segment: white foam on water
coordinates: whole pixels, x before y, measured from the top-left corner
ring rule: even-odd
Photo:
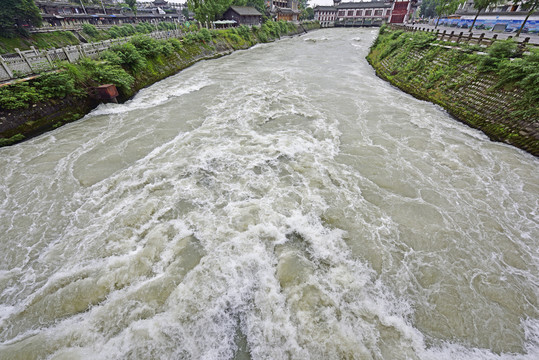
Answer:
[[[169,78],[164,80],[157,86],[142,89],[133,99],[121,104],[102,104],[91,113],[95,116],[99,115],[120,114],[130,111],[134,111],[151,107],[155,107],[163,104],[175,98],[198,91],[212,84],[211,80],[204,78],[196,77],[188,83],[174,82]]]

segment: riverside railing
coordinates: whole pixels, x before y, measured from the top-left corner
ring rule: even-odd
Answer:
[[[6,54],[0,56],[0,82],[4,82],[27,76],[25,75],[35,74],[57,68],[59,61],[67,61],[73,63],[84,57],[97,58],[99,54],[114,45],[128,42],[131,36],[122,38],[106,40],[94,43],[88,43],[47,50],[38,50],[33,47],[29,50],[23,51],[16,49],[16,53]],[[180,29],[154,32],[146,35],[156,39],[180,38],[184,35]]]
[[[485,45],[489,46],[498,40],[498,34],[492,34],[490,37],[483,33],[475,37],[473,33],[463,32],[456,33],[455,31],[448,32],[447,30],[440,31],[439,29],[425,28],[403,25],[391,24],[390,26],[395,29],[406,30],[404,31],[414,32],[418,31],[429,32],[436,34],[437,40],[444,41],[467,44]],[[529,43],[531,37],[527,37],[522,40],[519,38],[514,38],[508,35],[507,39],[513,39],[521,46],[531,45],[532,46],[537,46],[537,44]]]

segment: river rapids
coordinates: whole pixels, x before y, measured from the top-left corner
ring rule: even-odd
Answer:
[[[81,120],[15,146],[0,148],[0,359],[434,359],[539,359],[539,161],[529,154],[505,144],[492,142],[483,134],[456,121],[436,105],[417,100],[376,77],[365,58],[377,33],[375,29],[327,29],[267,44],[198,64],[143,90],[127,103],[101,105]]]

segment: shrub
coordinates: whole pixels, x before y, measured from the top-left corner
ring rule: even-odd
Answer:
[[[100,34],[99,33],[95,26],[90,24],[83,24],[82,29],[83,32],[92,37],[96,37]]]
[[[99,84],[104,84],[111,83],[116,85],[121,92],[126,93],[130,91],[131,87],[134,83],[134,78],[129,74],[125,70],[119,66],[108,64],[103,64],[95,63],[94,70],[92,76]]]
[[[73,77],[67,72],[57,72],[45,74],[41,75],[36,81],[35,86],[44,97],[49,98],[63,98],[68,95],[75,93],[75,82]]]
[[[194,33],[187,33],[183,38],[184,43],[188,45],[192,45],[194,43],[198,41],[198,38],[196,34]]]
[[[536,105],[539,104],[539,49],[531,49],[530,54],[518,59],[501,61],[498,67],[498,72],[501,80],[497,83],[497,88],[509,83],[513,83],[518,86],[524,91],[522,100],[519,104],[521,108],[515,112],[522,116],[528,116],[534,118],[539,118],[539,107]]]
[[[250,31],[248,27],[244,25],[242,25],[236,29],[236,33],[244,39],[244,40],[249,41],[250,39]]]
[[[421,32],[417,32],[413,33],[411,43],[411,48],[416,49],[421,49],[426,47],[430,45],[435,39],[436,41],[436,35],[432,33],[423,32],[419,31]]]
[[[126,37],[131,35],[135,33],[135,29],[131,25],[127,24],[125,24],[121,26],[115,26],[117,25],[112,26],[108,31],[108,33],[111,38],[115,38]]]
[[[208,29],[204,28],[202,28],[198,33],[198,38],[206,43],[211,42],[212,37],[210,32]]]
[[[401,36],[404,32],[403,30],[399,30],[392,32],[390,35],[390,39],[394,40]]]
[[[132,25],[128,24],[124,24],[120,26],[120,30],[123,36],[127,36],[134,35],[136,32],[135,28]]]
[[[122,36],[120,30],[118,26],[114,25],[108,31],[109,36],[114,39],[114,38],[118,38]]]
[[[286,22],[282,20],[277,23],[279,27],[281,35],[282,34],[284,34],[288,32],[288,26]]]
[[[500,59],[506,58],[507,59],[515,56],[517,52],[517,48],[518,44],[512,39],[507,40],[495,41],[488,49],[489,56]]]
[[[114,51],[116,50],[112,49],[116,47],[113,47],[101,53],[100,56],[101,59],[106,61],[111,64],[118,65],[122,65],[123,61],[119,54],[119,51]]]
[[[175,25],[174,23],[166,22],[160,22],[158,25],[158,29],[162,31],[169,30],[173,30],[175,29]]]
[[[162,54],[166,56],[168,56],[175,52],[175,48],[174,47],[169,41],[165,40],[160,40],[162,41],[159,41],[158,51]]]
[[[0,89],[0,109],[13,110],[28,107],[28,104],[38,102],[42,100],[43,98],[42,94],[39,93],[36,88],[32,86],[27,82],[5,86]]]
[[[263,24],[262,27],[262,29],[270,36],[274,38],[279,38],[280,36],[280,28],[277,22],[269,21]]]
[[[119,91],[125,93],[129,93],[131,88],[134,83],[134,78],[125,70],[121,66],[107,63],[99,62],[88,58],[84,58],[76,66],[77,68],[76,72],[80,75],[76,82],[76,86],[85,87],[91,87],[104,84],[111,83],[116,85]]]
[[[114,65],[119,65],[132,71],[136,71],[142,68],[145,64],[145,60],[143,56],[141,51],[139,51],[133,43],[126,43],[112,46],[109,50],[104,52],[101,56],[101,58]],[[151,51],[158,51],[156,48]]]
[[[73,80],[75,84],[80,85],[85,83],[89,76],[86,70],[85,66],[80,65],[88,62],[88,61],[92,62],[94,61],[88,58],[84,58],[80,60],[79,64],[73,64],[66,61],[60,64],[60,66]]]
[[[294,23],[290,22],[288,22],[286,23],[289,31],[297,31],[297,27]]]
[[[141,55],[147,58],[156,58],[159,54],[159,49],[157,40],[146,36],[139,35],[135,35],[130,41],[136,48]]]
[[[391,34],[389,42],[380,53],[380,60],[381,60],[388,56],[392,53],[398,48],[402,46],[403,46],[406,41],[406,34],[403,35],[403,31],[399,30]],[[395,37],[395,33],[399,33],[399,36]]]
[[[261,42],[265,42],[264,43],[269,41],[268,38],[268,34],[265,30],[264,27],[261,27],[261,28],[257,33],[256,35]]]
[[[226,35],[226,37],[233,46],[236,44],[241,44],[242,42],[242,38],[236,34],[234,33],[230,33]]]
[[[518,44],[511,39],[507,40],[502,40],[494,42],[488,49],[488,56],[484,56],[480,62],[478,68],[479,71],[484,72],[494,71],[498,69],[498,67],[502,60],[510,58],[517,55]]]
[[[150,24],[146,22],[140,22],[142,23],[138,23],[135,28],[137,34],[138,33],[143,34],[150,33],[156,29]]]
[[[173,47],[175,51],[179,51],[182,47],[182,46],[181,42],[177,39],[175,38],[171,38],[173,39],[169,39],[168,41]]]

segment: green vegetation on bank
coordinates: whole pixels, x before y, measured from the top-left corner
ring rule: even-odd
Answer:
[[[85,58],[75,65],[67,62],[60,63],[59,70],[42,74],[32,80],[0,87],[0,116],[11,115],[13,110],[22,111],[30,111],[39,103],[55,103],[61,99],[68,98],[81,102],[92,98],[95,87],[104,84],[115,84],[120,94],[119,99],[124,100],[132,96],[136,91],[178,71],[201,58],[215,56],[224,51],[247,48],[257,43],[271,41],[281,36],[300,32],[294,24],[283,22],[267,22],[260,27],[241,27],[222,30],[209,30],[204,28],[199,31],[187,33],[181,41],[175,38],[164,40],[157,40],[141,34],[134,35],[127,43],[115,45],[102,53],[99,59],[94,60]],[[24,139],[19,136],[12,137],[20,132],[16,128],[0,134],[0,146]],[[318,27],[318,23],[308,23],[303,26],[309,29]],[[70,115],[68,121],[76,120]]]
[[[518,48],[517,44],[511,40],[495,42],[488,50],[488,56],[483,57],[479,63],[478,70],[483,73],[492,73],[497,75],[499,79],[496,85],[496,89],[505,88],[517,88],[523,91],[521,99],[516,102],[517,108],[513,110],[514,115],[526,118],[535,119],[539,123],[539,48],[531,48],[528,54],[524,55],[522,50]]]
[[[474,45],[455,44],[436,41],[435,35],[427,32],[406,32],[383,26],[367,58],[379,75],[405,91],[417,97],[437,103],[445,108],[462,121],[482,130],[493,139],[510,142],[535,154],[539,154],[539,142],[535,137],[539,119],[539,48],[522,49],[513,40],[497,41],[487,49]]]
[[[199,27],[194,24],[187,26],[180,25],[170,22],[161,22],[157,24],[152,24],[145,22],[141,22],[135,25],[129,24],[115,25],[107,29],[99,29],[90,24],[82,24],[82,30],[77,32],[81,35],[89,42],[97,42],[105,40],[122,38],[139,34],[148,34],[157,31],[165,31],[180,30],[190,36],[189,33],[195,33],[199,31]],[[79,40],[71,31],[52,31],[54,32],[26,34],[25,36],[7,37],[0,37],[0,54],[11,53],[15,52],[16,47],[20,50],[29,50],[31,46],[37,49],[48,49],[80,44]],[[266,32],[276,34],[272,29],[272,25],[267,25],[274,22],[265,22],[266,27]],[[287,30],[283,30],[283,25],[281,25],[281,32],[294,31],[295,27],[294,25],[287,26]]]

